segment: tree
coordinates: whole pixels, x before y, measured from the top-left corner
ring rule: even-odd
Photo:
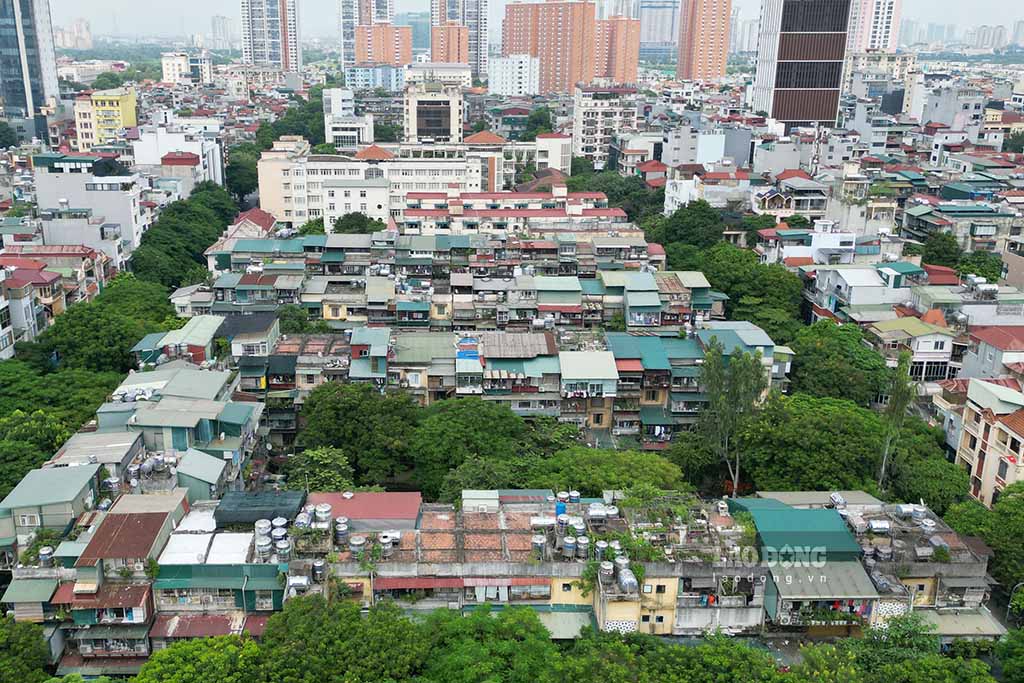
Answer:
[[[673,243],[665,245],[667,265],[669,270],[676,271],[691,271],[700,270],[701,266],[701,249],[694,245],[679,243]]]
[[[1000,255],[996,253],[981,251],[964,253],[956,267],[958,274],[962,277],[972,274],[986,278],[989,283],[997,283],[1003,276],[1003,262]]]
[[[94,80],[91,87],[96,90],[105,90],[119,88],[125,81],[124,77],[120,74],[113,72],[105,72],[98,75]]]
[[[262,675],[261,669],[262,665],[260,649],[255,641],[247,637],[230,635],[183,640],[179,641],[162,650],[155,651],[142,667],[138,675],[132,680],[136,683],[205,683],[209,681],[217,681],[221,683],[255,683],[266,680]]]
[[[317,234],[325,234],[324,218],[319,217],[318,218],[310,219],[300,227],[298,234],[301,236]]]
[[[548,133],[552,131],[551,113],[549,107],[539,107],[532,110],[528,116],[525,129],[519,133],[518,138],[521,141],[531,141],[535,140],[537,135],[543,133]]]
[[[371,219],[366,215],[360,212],[345,213],[335,221],[332,228],[332,233],[351,234],[368,234],[386,229],[385,223],[377,219]]]
[[[960,261],[962,255],[962,251],[956,238],[951,232],[935,232],[925,240],[922,256],[922,262],[926,264],[952,267],[956,267]]]
[[[477,119],[473,124],[471,129],[473,133],[476,133],[484,131],[488,129],[487,123],[485,119]]]
[[[538,459],[532,466],[527,488],[548,488],[554,490],[577,490],[586,496],[600,496],[604,490],[624,490],[634,486],[646,485],[665,490],[681,490],[689,488],[684,481],[679,467],[657,453],[643,451],[600,449],[578,446],[558,452],[547,458]]]
[[[429,634],[431,655],[427,658],[423,675],[423,681],[434,683],[474,683],[481,681],[500,683],[532,683],[549,679],[552,661],[558,656],[558,651],[534,609],[512,606],[493,615],[488,607],[473,610],[467,617],[451,610],[437,610],[429,614],[424,625],[424,632]]]
[[[345,452],[360,484],[379,484],[410,468],[409,444],[420,411],[407,393],[391,393],[382,395],[371,386],[364,384],[344,384],[329,382],[316,387],[303,404],[301,415],[305,425],[298,438],[301,445],[309,449],[326,446],[341,449]]]
[[[612,316],[608,323],[606,323],[605,328],[607,331],[626,332],[626,321],[623,313],[619,312]]]
[[[278,307],[277,314],[281,334],[288,334],[328,333],[332,331],[326,321],[322,320],[311,321],[306,311],[299,304],[287,304]]]
[[[724,223],[720,214],[704,200],[696,200],[680,208],[659,224],[659,230],[649,237],[652,241],[668,244],[678,242],[695,246],[699,248],[708,248],[721,241],[724,230]]]
[[[474,397],[440,401],[429,406],[410,438],[409,447],[414,467],[414,476],[422,490],[428,497],[437,498],[447,472],[458,467],[468,458],[476,456],[511,461],[520,455],[523,445],[529,437],[529,430],[523,419],[504,406]]]
[[[287,485],[289,489],[311,491],[341,491],[353,488],[354,473],[343,450],[338,448],[320,447],[305,450],[295,455],[289,460],[287,470]]]
[[[374,122],[374,138],[375,142],[399,142],[402,134],[402,127],[398,125],[389,124],[381,122]]]
[[[246,197],[258,189],[258,172],[255,163],[244,160],[232,160],[227,165],[225,171],[225,184],[227,188],[235,197],[240,204]]]
[[[7,149],[18,145],[18,136],[12,127],[5,121],[0,121],[0,148]]]
[[[705,275],[713,288],[726,294],[730,298],[726,303],[726,312],[730,319],[747,319],[755,311],[762,320],[769,320],[799,322],[803,288],[800,278],[778,264],[768,265],[761,264],[753,251],[738,248],[728,243],[719,243],[703,252],[699,268]]]
[[[790,229],[798,229],[809,228],[811,225],[810,221],[802,215],[798,214],[788,216],[784,221]]]
[[[572,157],[570,173],[571,176],[578,176],[593,175],[595,171],[592,161],[585,157]]]
[[[328,143],[323,143],[315,145],[311,149],[311,153],[313,154],[334,155],[338,153],[335,145]]]
[[[0,680],[15,683],[40,683],[49,677],[44,671],[50,657],[41,626],[25,622],[15,622],[12,616],[7,616],[0,619],[0,673]]]
[[[283,611],[275,614],[269,619],[261,643],[264,659],[263,680],[293,683],[322,683],[326,681],[348,681],[363,683],[412,680],[422,670],[429,652],[428,641],[422,629],[401,614],[397,608],[386,604],[372,607],[365,616],[360,616],[360,605],[347,601],[327,602],[321,595],[293,598],[287,601]]]
[[[911,357],[909,352],[902,352],[899,357],[897,367],[891,372],[886,393],[888,398],[888,402],[885,412],[886,433],[878,482],[879,490],[885,490],[887,469],[890,453],[901,432],[908,408],[916,396],[915,384],[911,380],[909,376],[910,361]]]
[[[1024,683],[1024,630],[1014,628],[996,645],[996,655],[1002,667],[1004,683]]]
[[[705,352],[704,362],[700,370],[700,384],[709,399],[698,415],[697,431],[707,442],[710,448],[727,467],[732,483],[732,496],[737,495],[740,482],[742,457],[739,445],[739,435],[754,415],[758,404],[768,385],[760,352],[753,355],[734,348],[727,359],[722,343],[714,336]]]
[[[1004,139],[1003,148],[1003,152],[1020,153],[1024,152],[1024,131],[1017,131],[1019,132],[1012,133]]]
[[[851,400],[860,405],[869,405],[885,388],[889,374],[883,357],[863,343],[863,333],[857,325],[839,325],[829,320],[823,320],[798,331],[791,343],[795,355],[790,375],[792,392],[802,392],[823,397],[832,397]]]

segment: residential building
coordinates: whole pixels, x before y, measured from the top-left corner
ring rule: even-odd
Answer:
[[[104,145],[119,139],[127,128],[137,126],[136,109],[137,105],[135,89],[129,87],[80,94],[75,99],[74,110],[77,135],[77,149],[81,152],[87,152],[95,146]]]
[[[497,57],[490,60],[487,85],[489,93],[509,97],[533,96],[540,93],[540,65],[539,58],[526,54]]]
[[[815,221],[813,229],[790,229],[783,223],[775,228],[759,230],[757,234],[757,243],[754,249],[759,255],[762,263],[794,266],[815,263],[832,265],[853,263],[856,255],[856,235],[832,221],[819,219]]]
[[[907,202],[903,215],[903,222],[900,232],[902,236],[923,241],[936,232],[951,233],[964,251],[982,250],[1001,254],[1009,243],[1011,233],[1021,227],[1021,221],[1016,212],[1004,204],[977,201],[919,202],[913,200]]]
[[[219,499],[225,492],[227,469],[224,460],[195,449],[188,449],[178,462],[176,474],[178,486],[186,490],[189,504],[193,504],[197,501],[214,500]]]
[[[959,370],[959,362],[955,367],[950,364],[953,356],[955,332],[947,327],[911,316],[874,322],[866,326],[866,337],[886,360],[888,367],[895,367],[902,353],[910,353],[909,377],[914,381],[921,383],[933,383],[955,376]]]
[[[761,7],[760,32],[757,66],[752,92],[752,107],[787,125],[787,129],[796,126],[816,124],[829,127],[836,126],[842,82],[843,64],[847,51],[847,36],[850,0],[765,0]],[[815,34],[812,40],[807,34]]]
[[[8,258],[0,257],[0,268],[4,272],[0,284],[7,302],[15,341],[32,341],[53,323],[54,319],[66,310],[66,298],[59,272],[47,271],[44,263],[30,259],[18,258],[12,265]]]
[[[405,68],[400,66],[394,66],[390,64],[373,64],[369,65],[353,65],[345,67],[345,82],[348,87],[354,90],[372,90],[381,89],[393,93],[398,93],[403,90],[405,81]]]
[[[6,56],[3,77],[2,94],[4,118],[10,121],[25,120],[26,124],[13,126],[26,130],[28,138],[35,137],[46,140],[46,124],[42,109],[54,106],[59,98],[59,90],[50,5],[49,0],[14,0],[8,5],[4,20],[5,30],[0,41],[0,46]]]
[[[722,161],[725,156],[726,135],[723,131],[715,129],[702,130],[684,125],[667,129],[662,133],[661,160],[666,166],[675,167],[698,164],[706,167]]]
[[[964,467],[970,475],[970,495],[989,508],[997,501],[1002,490],[1022,477],[1021,464],[1021,445],[1024,441],[1024,425],[1020,422],[1024,414],[1024,394],[1011,387],[970,378],[968,386],[967,399],[963,411],[961,437],[956,454],[956,463]]]
[[[393,66],[403,66],[412,62],[412,28],[407,26],[394,26],[389,23],[373,23],[375,24],[358,25],[355,29],[355,42],[354,55],[356,64],[389,64]]]
[[[0,360],[5,360],[13,358],[15,349],[14,346],[15,338],[15,334],[10,306],[10,300],[4,295],[2,284],[2,280],[0,280]]]
[[[431,61],[441,63],[469,64],[470,60],[469,53],[469,29],[457,22],[450,21],[443,24],[431,27]]]
[[[303,67],[299,15],[299,0],[241,0],[242,60],[244,64],[271,67],[283,72],[299,72]]]
[[[122,243],[122,254],[129,255],[140,243],[141,237],[148,228],[152,220],[142,205],[143,181],[139,174],[115,175],[97,175],[101,158],[97,156],[74,156],[55,153],[34,155],[33,162],[35,173],[36,195],[37,204],[47,210],[72,207],[91,210],[93,216],[102,216],[106,223],[118,226],[116,231],[112,229],[106,233],[113,240],[113,232],[119,232]]]
[[[455,63],[431,61],[427,62],[417,62],[407,66],[405,72],[405,84],[432,82],[448,86],[457,86],[461,88],[471,88],[473,84],[473,78],[470,65],[463,63]]]
[[[456,86],[449,86],[434,82],[407,84],[404,97],[404,140],[408,143],[424,142],[457,143],[462,141],[463,123],[462,90]]]
[[[545,2],[519,2],[506,4],[502,31],[502,56],[526,54],[539,58],[541,93],[569,93],[579,83],[590,83],[595,76],[594,49],[596,39],[594,3],[583,0],[553,0]]]
[[[676,72],[676,77],[683,80],[712,81],[723,78],[729,50],[729,21],[732,9],[732,0],[681,0],[678,42],[678,58]]]
[[[470,64],[473,77],[482,79],[489,71],[488,47],[489,43],[489,0],[431,0],[430,23],[431,27],[431,48],[433,53],[437,29],[448,25],[455,24],[465,27],[468,56],[468,60],[454,59],[441,59],[435,53],[432,57],[433,61],[466,63]]]
[[[625,87],[606,87],[578,85],[575,89],[573,115],[573,156],[586,158],[592,162],[596,170],[604,169],[608,161],[609,151],[615,136],[624,131],[635,128],[637,121],[636,89]]]
[[[868,307],[883,306],[889,310],[894,305],[912,300],[915,291],[923,281],[924,272],[920,267],[904,262],[880,263],[873,266],[847,265],[812,265],[800,266],[799,271],[802,277],[810,281],[805,284],[804,296],[811,305],[811,322],[826,318],[842,322],[849,320],[856,312]]]
[[[851,0],[850,8],[848,50],[857,53],[871,52],[894,53],[897,47],[898,31],[902,15],[902,0]]]
[[[991,379],[1024,374],[1024,326],[1014,325],[1000,325],[996,326],[977,326],[970,329],[970,346],[963,358],[963,368],[961,376],[967,378]]]
[[[184,52],[168,52],[161,55],[162,78],[163,82],[179,85],[207,85],[213,83],[212,60],[207,53],[191,54]]]
[[[14,536],[18,546],[25,547],[40,529],[64,530],[80,515],[93,507],[99,487],[97,480],[101,465],[88,463],[75,467],[61,467],[30,470],[0,503],[0,510],[8,513],[0,518],[9,529],[5,528],[2,536],[5,540]]]
[[[341,152],[354,152],[361,146],[374,143],[374,122],[372,114],[365,114],[358,117],[355,113],[355,95],[352,89],[331,88],[323,90],[325,141]]]
[[[169,125],[143,125],[138,127],[136,136],[131,141],[132,155],[138,168],[145,172],[158,173],[168,155],[183,153],[195,155],[198,159],[198,182],[210,181],[220,185],[224,185],[224,168],[223,149],[216,132],[208,132],[199,127],[189,124],[186,119]]]
[[[594,34],[594,76],[618,84],[633,84],[637,82],[640,36],[640,24],[639,19],[622,16],[614,16],[607,19],[599,19],[595,21]]]
[[[679,34],[680,6],[680,0],[639,0],[640,38],[641,50],[649,46],[658,46],[677,43]]]

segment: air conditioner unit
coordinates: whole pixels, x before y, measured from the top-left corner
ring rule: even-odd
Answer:
[[[781,617],[780,615],[779,623],[782,625],[788,625],[790,624],[792,620],[790,616],[788,615],[782,615]]]

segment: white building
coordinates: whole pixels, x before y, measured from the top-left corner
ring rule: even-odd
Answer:
[[[850,7],[849,30],[847,45],[847,50],[854,52],[879,51],[893,54],[896,49],[901,16],[902,0],[851,0]]]
[[[463,88],[472,88],[472,76],[471,67],[466,64],[434,62],[415,62],[407,66],[405,72],[405,83],[407,84],[431,82],[457,86]]]
[[[138,138],[131,142],[136,166],[147,172],[157,172],[166,154],[177,152],[185,152],[195,154],[200,158],[199,182],[211,181],[219,185],[224,185],[224,173],[223,152],[216,132],[209,132],[183,122],[169,125],[146,125],[138,127]]]
[[[463,100],[461,88],[455,85],[446,85],[435,82],[408,83],[408,74],[404,100],[404,141],[409,142],[461,142],[463,137]]]
[[[181,85],[202,84],[209,84],[213,83],[212,60],[206,53],[193,55],[183,52],[168,52],[161,55],[162,78],[163,82]]]
[[[338,151],[356,151],[360,145],[373,143],[374,122],[371,114],[360,116],[355,115],[355,94],[351,89],[333,88],[323,90],[325,138],[326,142],[335,146]]]
[[[10,307],[10,303],[5,297],[2,285],[0,285],[0,360],[12,359],[14,355],[14,332]],[[2,282],[4,275],[3,269],[0,269],[0,282]]]
[[[372,64],[370,65],[360,65],[346,66],[344,72],[346,86],[355,90],[369,90],[382,89],[394,93],[400,92],[404,89],[405,81],[405,67],[400,67],[387,64]]]
[[[539,58],[526,54],[521,54],[495,58],[490,61],[488,75],[488,91],[492,94],[512,97],[536,95],[540,93],[539,76]]]
[[[42,231],[42,240],[38,243],[50,246],[58,245],[90,247],[104,253],[119,271],[125,270],[128,258],[120,225],[110,221],[104,216],[95,214],[91,209],[72,208],[68,206],[55,206],[41,210],[39,215]]]
[[[664,131],[662,138],[662,156],[661,161],[668,166],[675,167],[686,164],[698,164],[705,165],[716,164],[724,160],[726,136],[724,131],[718,130],[701,131],[689,126],[681,126],[674,129]]]
[[[431,26],[440,26],[450,22],[458,22],[468,28],[469,56],[470,66],[473,77],[482,78],[489,73],[489,59],[488,55],[489,37],[489,0],[431,0]]]
[[[284,72],[300,72],[302,67],[302,54],[300,42],[299,15],[299,0],[241,0],[242,61],[246,64],[274,67]]]
[[[93,215],[104,217],[108,223],[119,225],[125,254],[130,254],[139,244],[142,236],[149,226],[149,220],[142,206],[143,179],[138,173],[124,176],[95,176],[91,170],[100,157],[69,157],[62,154],[47,154],[33,156],[37,204],[40,210],[57,209],[63,206],[91,210]]]
[[[595,169],[600,170],[605,168],[612,143],[618,133],[635,128],[637,120],[636,89],[627,87],[578,86],[575,89],[573,115],[573,157],[586,157],[592,162]]]

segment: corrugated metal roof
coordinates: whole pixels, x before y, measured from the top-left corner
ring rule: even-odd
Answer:
[[[865,599],[878,598],[878,592],[859,561],[842,561],[840,562],[828,562],[821,566],[809,567],[803,566],[786,568],[775,566],[769,568],[781,599],[790,600]]]
[[[180,460],[177,466],[178,475],[185,475],[210,484],[217,484],[226,466],[225,461],[207,454],[191,447]]]
[[[10,584],[0,599],[1,603],[28,603],[45,602],[50,600],[57,588],[58,582],[54,579],[20,579],[16,578]]]
[[[12,509],[16,508],[41,506],[67,502],[78,497],[91,480],[95,480],[101,464],[84,464],[74,467],[36,469],[28,472],[0,504],[0,508]]]

